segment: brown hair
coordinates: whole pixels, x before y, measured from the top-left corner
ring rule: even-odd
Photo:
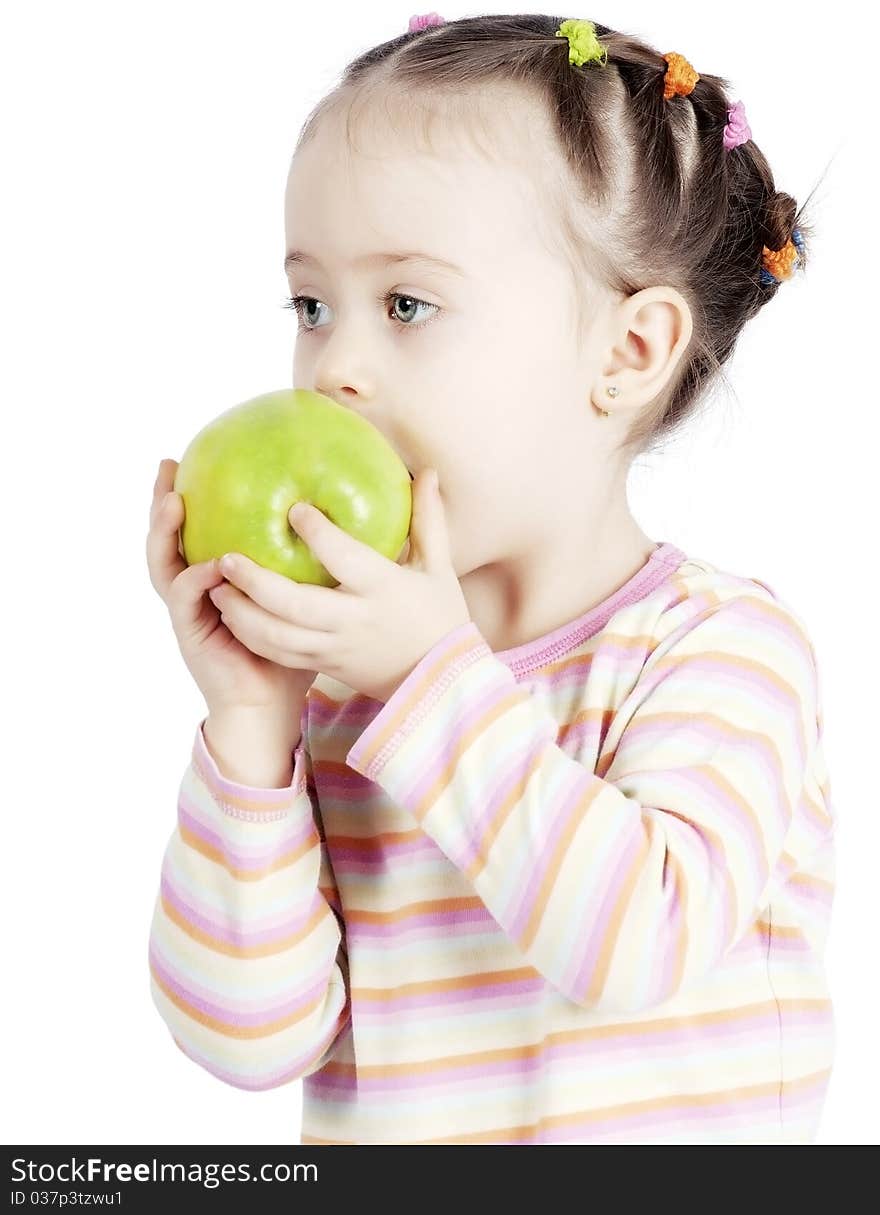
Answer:
[[[372,48],[348,64],[337,87],[314,107],[300,134],[297,149],[312,136],[325,113],[344,111],[349,145],[354,114],[379,97],[385,108],[396,98],[407,124],[434,117],[446,101],[462,129],[472,127],[481,99],[493,99],[495,87],[506,86],[542,99],[567,166],[556,183],[546,174],[540,184],[551,192],[552,213],[572,269],[580,336],[590,307],[583,283],[596,283],[623,297],[655,285],[673,285],[689,303],[694,324],[690,343],[664,390],[636,418],[619,450],[632,456],[653,448],[692,416],[728,359],[746,322],[778,291],[779,282],[762,282],[762,249],[781,250],[798,226],[803,240],[799,265],[805,265],[812,233],[793,197],[777,190],[766,158],[752,139],[727,152],[721,139],[731,105],[727,79],[702,73],[691,94],[664,100],[663,79],[669,65],[661,54],[641,40],[595,23],[596,34],[607,51],[607,64],[570,65],[568,40],[555,34],[564,18],[541,14],[474,15],[401,35]],[[527,155],[531,130],[519,134]]]

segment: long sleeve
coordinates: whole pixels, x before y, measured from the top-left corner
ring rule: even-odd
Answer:
[[[403,806],[472,884],[484,905],[530,966],[576,1005],[602,1013],[632,1013],[658,1006],[711,972],[744,935],[797,862],[788,850],[817,849],[829,828],[816,780],[821,771],[818,676],[811,644],[795,614],[766,595],[742,593],[724,601],[704,600],[647,644],[647,659],[608,717],[594,771],[558,745],[559,722],[492,652],[473,621],[452,630],[423,657],[351,747],[346,762]],[[613,661],[624,653],[622,637]]]
[[[200,1066],[231,1086],[254,1090],[272,1088],[311,1074],[325,1065],[350,1017],[346,942],[338,895],[324,840],[305,732],[295,752],[292,780],[288,788],[254,788],[228,780],[220,772],[204,741],[202,720],[197,728],[191,758],[180,785],[176,827],[166,847],[149,936],[150,989],[154,1003],[180,1049]]]

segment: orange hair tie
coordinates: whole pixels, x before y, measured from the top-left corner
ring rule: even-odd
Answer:
[[[699,80],[699,75],[685,57],[675,52],[662,55],[669,65],[664,77],[664,99],[667,100],[676,95],[686,96],[690,94]]]
[[[762,265],[764,270],[778,280],[785,280],[791,278],[798,258],[798,251],[793,240],[789,239],[781,249],[774,251],[764,246],[762,256]]]

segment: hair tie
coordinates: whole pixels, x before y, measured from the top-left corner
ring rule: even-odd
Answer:
[[[568,39],[568,63],[579,67],[592,62],[607,67],[609,51],[597,38],[595,25],[591,20],[565,19],[555,32],[555,36]],[[762,252],[761,284],[766,285],[790,278],[800,263],[804,248],[804,243],[799,229],[795,228],[789,241],[779,250],[771,250],[764,245]],[[663,99],[668,100],[677,95],[688,97],[701,77],[684,56],[674,51],[663,55],[668,65],[663,77],[664,86]],[[722,142],[724,151],[729,152],[752,138],[752,133],[746,117],[743,102],[738,100],[728,107],[726,124],[723,131]],[[417,32],[430,27],[447,24],[446,19],[434,11],[423,15],[414,15],[409,18],[408,32]]]
[[[414,15],[409,18],[408,32],[420,31],[431,26],[436,26],[446,24],[446,19],[434,12],[423,15]]]
[[[804,250],[804,241],[799,228],[794,228],[792,236],[780,250],[771,250],[764,245],[762,256],[761,285],[765,285],[789,279],[793,275],[794,271],[800,263],[800,257]]]
[[[727,152],[752,138],[752,133],[745,115],[743,101],[737,101],[727,110],[728,120],[723,133],[723,146]]]
[[[700,77],[685,57],[675,52],[662,55],[669,65],[664,76],[664,99],[668,100],[675,95],[687,96],[692,92]]]
[[[555,37],[566,37],[569,44],[568,59],[569,63],[579,66],[592,62],[598,62],[602,67],[607,65],[607,49],[598,40],[593,22],[587,20],[567,19],[562,22],[555,33]]]

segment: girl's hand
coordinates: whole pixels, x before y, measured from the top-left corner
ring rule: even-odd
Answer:
[[[314,668],[377,700],[386,701],[429,650],[452,629],[471,620],[468,608],[452,564],[445,514],[438,487],[432,488],[432,470],[422,470],[415,483],[408,563],[396,564],[334,525],[318,509],[299,502],[289,512],[290,523],[340,586],[333,588],[295,582],[235,553],[231,570],[220,567],[229,584],[216,587],[208,593],[228,631],[253,652],[285,668]]]
[[[224,581],[214,561],[187,565],[180,548],[179,531],[185,517],[182,496],[171,491],[178,463],[167,458],[161,461],[153,491],[146,554],[151,583],[167,606],[182,657],[205,698],[210,714],[232,708],[252,707],[278,714],[279,721],[289,722],[296,736],[304,697],[318,672],[311,669],[293,669],[294,664],[280,666],[250,651],[228,629],[205,593]]]

